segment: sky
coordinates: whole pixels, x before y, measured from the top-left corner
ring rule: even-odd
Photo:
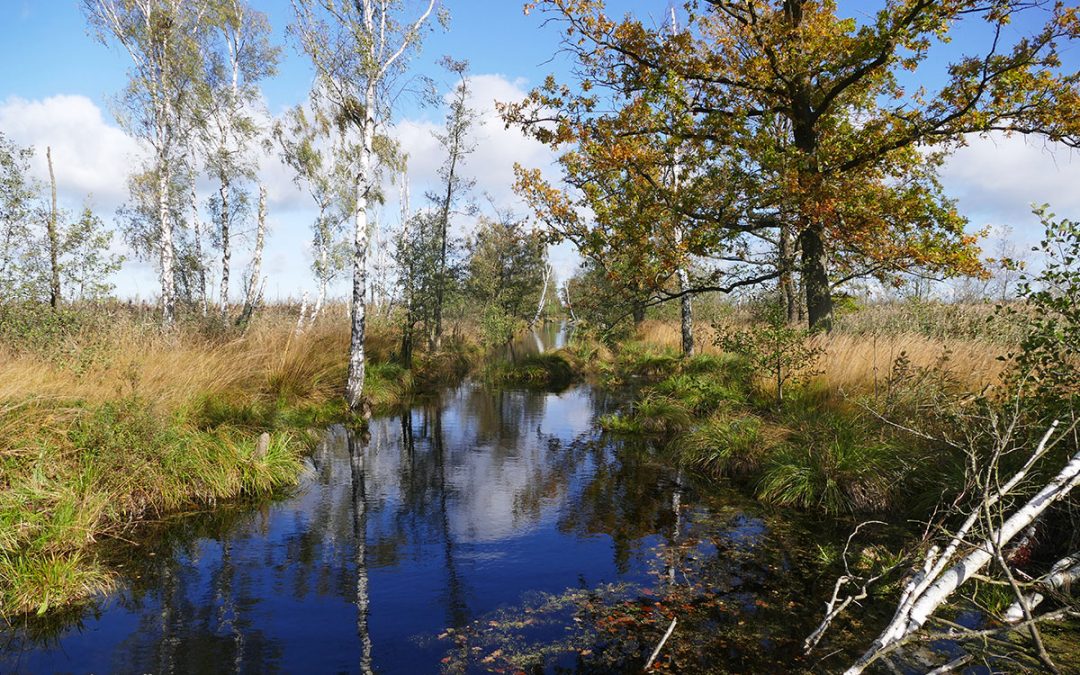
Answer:
[[[38,148],[31,167],[37,178],[47,179],[43,148],[51,145],[62,205],[74,211],[87,200],[108,223],[127,196],[126,178],[145,149],[119,127],[112,113],[113,102],[127,82],[128,57],[114,46],[103,46],[87,33],[80,0],[0,0],[0,63],[7,64],[0,76],[0,131],[18,144]],[[549,150],[501,124],[494,103],[517,100],[551,73],[565,81],[570,65],[559,50],[560,28],[536,14],[524,15],[523,0],[442,0],[452,16],[449,30],[432,29],[411,69],[449,87],[451,83],[436,64],[444,56],[469,60],[472,77],[472,105],[482,116],[475,134],[476,149],[464,165],[464,175],[475,179],[477,203],[527,215],[526,207],[513,195],[513,163],[550,170],[553,157]],[[1041,230],[1029,210],[1032,203],[1050,203],[1058,215],[1080,219],[1080,157],[1037,140],[996,137],[973,139],[951,157],[942,174],[946,189],[975,228],[1009,226],[1019,247],[1026,248],[1038,241]],[[310,224],[314,215],[309,199],[293,185],[291,173],[272,154],[260,157],[260,174],[269,191],[269,230],[264,267],[267,299],[295,298],[316,287],[311,272]],[[442,157],[432,133],[441,126],[444,110],[424,105],[407,90],[399,99],[394,132],[408,156],[413,207],[423,206],[423,193],[432,187]],[[277,43],[285,45],[278,74],[263,84],[266,109],[273,116],[305,100],[311,81],[311,66],[284,34],[293,13],[289,0],[250,0],[255,8],[268,14]],[[151,300],[157,294],[157,277],[151,264],[128,254],[128,261],[114,279],[119,296]],[[608,4],[658,22],[666,15],[668,0],[616,0]],[[561,280],[572,274],[577,262],[574,252],[566,244],[551,250],[551,260]],[[941,53],[948,55],[970,49],[985,36],[963,32]],[[240,237],[232,269],[240,271],[246,266],[253,237]],[[388,203],[373,215],[390,223],[398,212],[396,190],[388,189]],[[857,18],[866,17],[870,2],[849,0],[840,7]],[[233,298],[240,299],[240,274],[234,274]],[[213,186],[204,180],[199,189],[208,196]],[[1077,53],[1064,54],[1067,63],[1077,63]],[[343,295],[347,284],[342,280],[334,290]]]

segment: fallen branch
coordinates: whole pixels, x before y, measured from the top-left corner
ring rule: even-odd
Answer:
[[[1060,560],[1054,564],[1047,575],[1037,580],[1037,584],[1045,589],[1055,591],[1067,589],[1075,582],[1080,580],[1080,551]],[[1023,607],[1018,599],[1006,610],[1003,618],[1006,622],[1015,623],[1025,618]],[[1042,593],[1036,591],[1023,596],[1029,609],[1034,610],[1045,598]]]
[[[968,654],[966,654],[951,661],[927,673],[927,675],[944,675],[954,671],[972,661],[974,657]]]
[[[842,556],[846,572],[837,579],[831,598],[826,604],[826,616],[815,630],[804,642],[804,651],[809,654],[818,643],[834,619],[838,616],[851,604],[864,599],[868,597],[870,585],[883,576],[876,575],[865,580],[857,593],[849,595],[840,602],[839,597],[841,589],[848,583],[857,580],[856,576],[851,573],[847,559],[848,552],[852,539],[864,525],[873,524],[886,524],[881,521],[867,521],[858,524],[847,539]]]
[[[654,650],[646,663],[644,670],[648,671],[651,667],[653,663],[660,653],[664,645],[674,631],[678,619],[674,617],[666,632]]]
[[[973,550],[956,559],[957,553],[982,512],[1008,495],[1021,483],[1035,463],[1044,456],[1052,446],[1049,442],[1059,424],[1055,420],[1027,462],[1008,482],[984,498],[979,507],[973,510],[942,552],[934,547],[927,553],[922,570],[906,584],[893,618],[867,651],[845,672],[849,675],[858,675],[894,645],[921,628],[932,614],[962,584],[985,567],[1001,547],[1030,525],[1046,508],[1066,495],[1080,482],[1080,451],[1076,454],[1052,480],[998,527],[980,540]]]

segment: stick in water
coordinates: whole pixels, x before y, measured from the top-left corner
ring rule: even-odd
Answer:
[[[671,624],[655,649],[652,653],[645,666],[644,670],[648,671],[653,663],[660,653],[664,645],[674,631],[676,625],[677,619],[673,617]]]

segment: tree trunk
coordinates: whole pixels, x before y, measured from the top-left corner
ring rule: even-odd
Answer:
[[[785,222],[781,222],[779,236],[778,264],[780,276],[780,286],[788,323],[792,324],[801,321],[800,302],[796,288],[793,274],[795,262],[794,244],[790,225]]]
[[[822,226],[815,222],[805,229],[801,235],[802,255],[802,265],[801,276],[806,290],[806,303],[810,329],[829,331],[832,327],[833,315],[833,306],[830,285],[826,267],[826,252]]]
[[[570,294],[569,282],[563,286],[567,309],[572,322],[576,322],[577,320],[573,309],[573,305],[571,299]]]
[[[433,329],[430,345],[432,349],[437,350],[441,349],[442,337],[442,314],[445,290],[445,279],[447,248],[447,236],[449,215],[452,197],[453,183],[456,166],[456,151],[452,150],[449,170],[440,221],[440,253],[436,283],[436,295],[434,308]]]
[[[678,273],[680,292],[684,294],[680,297],[681,311],[681,344],[683,356],[688,357],[693,356],[694,350],[692,296],[689,292],[689,281],[687,271],[683,268],[679,268]]]
[[[304,330],[306,323],[306,318],[308,303],[308,291],[303,291],[298,319],[294,331],[294,335],[300,335]]]
[[[680,300],[681,310],[681,349],[684,357],[691,357],[694,353],[693,321],[692,298],[688,272],[685,266],[680,266],[676,272],[679,290],[681,294]],[[681,224],[676,224],[675,229],[676,242],[681,248],[683,236]]]
[[[370,600],[369,591],[368,566],[366,551],[367,527],[367,511],[365,481],[366,468],[364,458],[364,442],[351,431],[347,431],[347,443],[350,459],[353,505],[355,548],[356,583],[357,633],[361,643],[360,672],[366,675],[373,673],[372,662],[372,643],[369,627]]]
[[[1044,455],[1051,435],[1058,425],[1055,421],[1026,465],[1006,483],[984,499],[957,531],[944,551],[938,554],[936,547],[928,554],[922,570],[907,583],[892,619],[867,651],[844,674],[859,675],[886,650],[923,626],[932,614],[966,581],[979,572],[992,560],[996,551],[1003,547],[1032,523],[1051,505],[1065,496],[1080,483],[1080,453],[1076,453],[1059,473],[1001,524],[999,528],[990,532],[969,552],[953,563],[953,556],[967,539],[970,529],[984,511],[1011,493],[1027,475],[1032,466]]]
[[[368,191],[371,179],[371,167],[375,126],[374,114],[375,96],[375,85],[371,82],[365,92],[365,118],[362,132],[358,179],[356,183],[356,192],[353,267],[353,282],[351,312],[351,331],[349,361],[346,389],[346,397],[348,404],[353,411],[360,411],[362,406],[365,369],[365,353],[364,348],[365,328],[366,262],[368,245],[367,236],[367,209]]]
[[[175,256],[172,221],[169,208],[170,194],[170,167],[166,151],[158,151],[158,213],[161,297],[162,319],[163,326],[168,327],[173,326],[175,315],[175,285],[174,270]]]
[[[1080,579],[1080,553],[1073,553],[1054,564],[1049,574],[1037,581],[1045,589],[1054,590],[1069,589]],[[1008,607],[1003,616],[1004,620],[1009,623],[1015,623],[1025,619],[1025,611],[1018,598],[1013,604]],[[1041,604],[1045,598],[1043,594],[1036,591],[1024,594],[1024,601],[1029,611]]]
[[[317,253],[316,263],[315,267],[319,288],[314,307],[308,322],[308,326],[313,326],[321,312],[325,299],[330,276],[329,263],[329,243],[330,235],[326,217],[327,203],[321,202],[315,229],[315,246]]]
[[[542,315],[545,304],[547,291],[551,274],[551,268],[545,263],[542,292],[538,304],[537,309],[532,320],[529,325],[530,329],[537,324]]]
[[[645,315],[645,304],[639,301],[635,301],[632,311],[633,320],[635,327],[639,326],[644,321]]]
[[[262,285],[261,270],[265,238],[266,220],[266,190],[264,186],[259,186],[259,200],[257,221],[256,242],[253,254],[252,269],[248,284],[243,311],[239,323],[245,324],[249,321],[260,298],[260,290]]]
[[[222,172],[219,176],[220,180],[219,193],[221,210],[219,215],[222,250],[222,268],[219,307],[220,315],[223,320],[227,319],[230,276],[231,247],[230,242],[230,217],[229,213],[230,203],[230,192],[229,177]]]
[[[47,147],[46,153],[51,189],[51,208],[47,224],[47,231],[49,248],[51,279],[50,288],[50,305],[54,310],[58,308],[61,300],[61,286],[59,262],[59,245],[57,191],[56,182],[51,154],[51,147]]]
[[[193,174],[190,192],[190,203],[195,253],[196,259],[201,311],[202,316],[206,317],[208,313],[208,303],[206,281],[206,269],[202,247],[202,225],[199,217],[197,192],[195,178]]]

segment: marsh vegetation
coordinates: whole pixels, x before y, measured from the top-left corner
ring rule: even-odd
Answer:
[[[880,2],[873,21],[847,17],[835,3],[795,0],[686,3],[659,20],[609,14],[604,2],[544,0],[526,6],[561,28],[559,53],[573,66],[517,99],[496,102],[498,124],[552,153],[548,168],[515,167],[516,209],[480,199],[470,158],[483,140],[468,62],[442,58],[439,80],[412,76],[427,32],[450,15],[437,0],[294,0],[288,34],[313,86],[276,117],[264,108],[263,89],[286,57],[265,15],[243,0],[82,0],[90,35],[130,59],[129,81],[116,102],[117,123],[146,150],[115,219],[59,207],[56,175],[66,160],[44,148],[49,181],[34,175],[35,152],[0,134],[0,670],[300,670],[379,672],[659,672],[1068,671],[1077,667],[1080,446],[1080,224],[1036,206],[1043,238],[1028,257],[1003,242],[993,256],[942,185],[942,164],[959,145],[993,134],[1025,134],[1080,148],[1080,79],[1062,56],[1080,35],[1080,12],[1060,2]],[[277,160],[310,204],[309,248],[289,263],[310,265],[313,292],[268,296],[265,251],[277,216],[266,173]],[[394,118],[417,87],[438,118],[430,135],[438,156],[422,201],[411,203],[412,164]],[[127,255],[155,268],[160,289],[151,303],[115,291]],[[951,62],[938,52],[956,30],[979,48]],[[910,73],[937,86],[911,93]]]

